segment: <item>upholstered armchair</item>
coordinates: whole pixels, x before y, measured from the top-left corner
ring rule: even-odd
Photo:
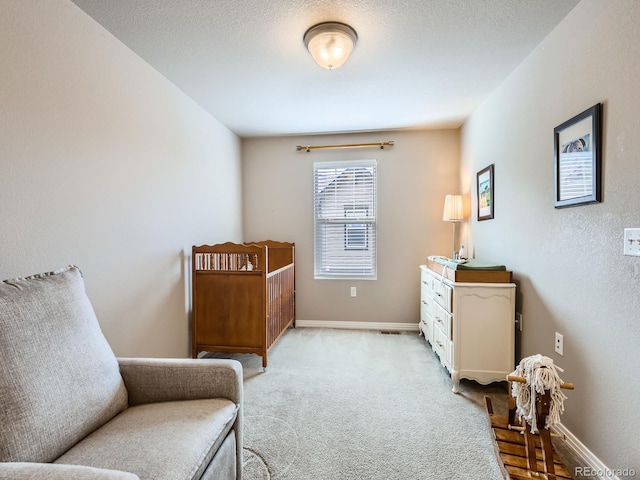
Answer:
[[[242,479],[243,392],[241,364],[233,360],[153,359],[116,358],[103,335],[85,290],[81,273],[77,267],[71,266],[58,271],[0,283],[0,463],[0,479],[132,479],[151,480]]]

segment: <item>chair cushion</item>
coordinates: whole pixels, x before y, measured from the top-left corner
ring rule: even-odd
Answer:
[[[203,473],[230,430],[237,414],[237,405],[226,399],[203,399],[197,400],[152,403],[134,406],[127,409],[58,458],[54,463],[83,465],[106,469],[112,469],[134,473],[142,480],[185,480],[200,479]],[[236,448],[229,450],[230,460],[235,467]]]
[[[98,469],[91,467],[72,465],[59,465],[47,463],[2,462],[0,465],[0,480],[35,480],[39,479],[54,480],[141,480],[136,475],[121,471]]]
[[[127,394],[115,356],[103,335],[92,307],[86,293],[81,273],[77,267],[71,266],[64,269],[20,279],[6,280],[0,284],[0,412],[0,461],[37,462],[51,462],[87,435],[104,424],[127,407]]]

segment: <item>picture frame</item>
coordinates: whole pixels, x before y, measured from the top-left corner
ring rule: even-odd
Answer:
[[[477,172],[477,220],[481,221],[495,218],[494,217],[494,163]]]
[[[554,168],[555,194],[554,205],[556,209],[561,208],[601,202],[602,190],[601,166],[602,162],[601,156],[602,130],[601,120],[602,116],[602,104],[598,103],[567,121],[557,126],[554,130],[554,153],[555,161]]]

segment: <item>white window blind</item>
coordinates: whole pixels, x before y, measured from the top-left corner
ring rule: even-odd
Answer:
[[[376,279],[376,232],[377,228],[376,189],[377,169],[375,159],[343,162],[314,162],[314,247],[315,259],[314,278],[319,279]]]

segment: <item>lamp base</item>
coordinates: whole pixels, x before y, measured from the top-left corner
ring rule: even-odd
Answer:
[[[452,221],[453,229],[453,253],[451,259],[452,260],[457,260],[458,254],[456,250],[455,244],[456,234],[456,221]]]

